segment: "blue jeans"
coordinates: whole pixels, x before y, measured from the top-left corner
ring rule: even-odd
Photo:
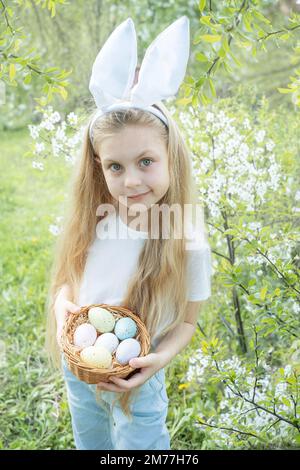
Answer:
[[[136,393],[130,403],[132,418],[126,416],[119,405],[117,398],[120,393],[105,391],[101,391],[101,404],[96,399],[96,385],[90,385],[80,380],[68,369],[64,358],[62,355],[62,367],[64,379],[66,384],[68,401],[76,449],[81,450],[165,450],[170,449],[170,437],[166,425],[166,420],[168,409],[168,398],[165,385],[165,370],[161,369],[136,390]]]

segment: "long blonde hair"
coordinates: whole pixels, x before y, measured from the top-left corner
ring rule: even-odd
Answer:
[[[94,140],[91,142],[88,131],[91,118],[85,130],[81,156],[72,176],[70,194],[62,230],[57,242],[50,280],[50,286],[47,302],[46,348],[51,362],[55,367],[60,367],[60,353],[56,338],[56,321],[54,311],[55,296],[62,284],[67,284],[70,288],[72,302],[77,303],[80,284],[86,260],[87,250],[95,236],[96,226],[100,219],[96,214],[97,207],[103,203],[114,203],[109,192],[96,149],[104,138],[120,131],[127,125],[135,125],[148,126],[158,131],[167,148],[169,169],[170,185],[160,203],[170,205],[175,204],[180,205],[183,214],[185,204],[198,205],[196,187],[192,172],[191,158],[179,128],[166,107],[160,102],[155,105],[164,113],[168,120],[169,128],[154,115],[141,109],[129,109],[107,113],[95,122],[93,129]],[[187,254],[184,235],[181,239],[174,239],[174,220],[170,219],[170,238],[161,239],[161,230],[159,239],[147,239],[140,254],[136,271],[129,281],[123,304],[139,314],[148,329],[150,337],[154,336],[161,324],[165,324],[167,311],[169,316],[166,327],[159,331],[161,337],[183,321],[186,313],[187,299]],[[130,414],[129,407],[130,391],[120,394],[120,404],[125,413]]]

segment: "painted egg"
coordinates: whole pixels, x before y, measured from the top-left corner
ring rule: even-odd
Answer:
[[[115,352],[119,344],[119,340],[115,334],[108,332],[109,333],[104,333],[99,336],[96,341],[94,345],[96,347],[100,345],[101,346],[106,348],[111,353]]]
[[[126,340],[124,339],[132,338],[136,335],[137,331],[137,326],[135,321],[128,317],[122,317],[124,318],[120,318],[116,323],[114,332],[116,336],[121,340]]]
[[[90,346],[85,348],[80,352],[80,356],[83,362],[93,367],[102,368],[110,368],[112,364],[112,355],[108,350],[101,346],[96,347],[94,346]]]
[[[77,327],[74,333],[73,341],[75,345],[82,348],[94,345],[95,342],[97,338],[97,332],[95,328],[92,324],[88,323],[83,323]]]
[[[107,310],[103,308],[99,307],[91,307],[93,308],[89,309],[88,316],[90,322],[96,329],[98,331],[101,333],[111,332],[114,328],[115,324],[115,319],[113,315]]]
[[[116,351],[116,360],[117,360],[119,364],[124,365],[129,363],[129,361],[133,358],[138,357],[141,351],[141,347],[139,341],[133,338],[128,338],[121,342],[118,347]]]

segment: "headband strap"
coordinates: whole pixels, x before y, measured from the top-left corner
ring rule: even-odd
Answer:
[[[91,122],[89,128],[89,135],[92,142],[93,142],[93,127],[97,119],[105,114],[109,112],[114,111],[132,108],[138,109],[142,109],[151,113],[155,115],[168,127],[169,127],[168,121],[166,117],[160,110],[153,106],[144,107],[140,107],[136,105],[134,107],[131,103],[125,102],[124,103],[114,104],[109,107],[104,111],[98,108],[98,109]]]

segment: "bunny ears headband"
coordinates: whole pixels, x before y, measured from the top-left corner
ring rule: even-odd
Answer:
[[[185,75],[189,54],[189,20],[186,16],[182,16],[160,33],[147,49],[141,65],[137,83],[133,86],[137,62],[137,40],[133,20],[129,18],[119,25],[115,29],[108,38],[98,54],[93,65],[89,88],[98,109],[91,122],[89,129],[90,140],[93,140],[93,126],[96,120],[102,115],[113,110],[128,108],[139,108],[150,112],[158,117],[168,126],[167,118],[161,111],[152,105],[156,102],[172,97],[176,94]]]

